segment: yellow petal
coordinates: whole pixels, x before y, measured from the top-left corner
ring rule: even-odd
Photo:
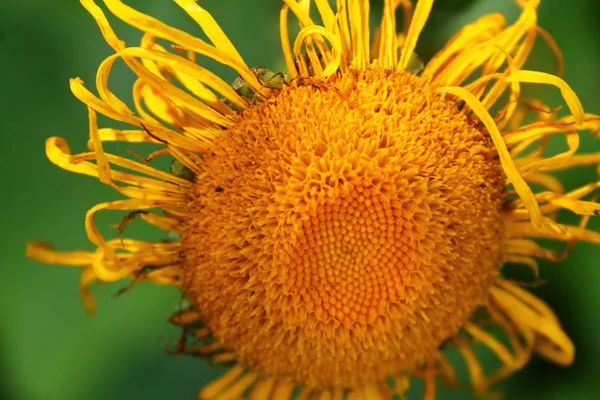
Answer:
[[[94,252],[80,251],[58,252],[53,249],[52,245],[46,242],[36,241],[29,241],[26,245],[26,257],[31,258],[44,263],[83,267],[88,266],[91,264]]]
[[[497,302],[499,306],[519,324],[535,331],[538,335],[538,339],[535,344],[535,350],[541,355],[558,364],[567,365],[573,361],[574,355],[574,347],[571,341],[561,328],[555,315],[541,300],[510,282],[505,280],[499,280],[496,287],[491,288],[490,292]]]
[[[544,225],[544,221],[540,212],[538,204],[532,191],[519,173],[499,131],[494,121],[487,111],[475,97],[466,89],[458,87],[443,87],[438,89],[440,92],[452,94],[465,101],[485,126],[491,137],[498,152],[502,166],[508,178],[524,203],[531,216],[532,222],[536,228],[542,229]]]
[[[291,78],[296,78],[299,74],[297,69],[293,51],[291,46],[289,37],[288,20],[288,16],[289,6],[286,4],[284,4],[280,12],[280,40],[282,45],[282,49],[288,70],[288,74],[289,74]]]
[[[521,82],[548,84],[557,87],[560,91],[563,97],[575,119],[575,123],[579,126],[585,121],[583,107],[579,99],[576,94],[565,81],[558,77],[544,72],[521,70],[512,73],[505,79],[509,82]]]
[[[341,47],[337,38],[323,27],[315,26],[302,28],[295,41],[294,46],[294,52],[297,56],[302,54],[301,49],[303,42],[309,37],[314,37],[315,35],[319,35],[327,39],[332,45],[332,51],[330,60],[326,64],[325,68],[320,71],[317,76],[324,77],[330,76],[338,70],[341,60]],[[313,67],[315,67],[316,63],[313,63]],[[320,69],[320,62],[319,67]]]
[[[200,392],[198,396],[199,400],[209,400],[214,399],[241,376],[244,374],[244,368],[240,366],[234,366],[233,368],[222,376],[205,386]]]
[[[503,15],[498,13],[484,15],[474,22],[464,27],[453,36],[446,44],[443,49],[434,55],[425,67],[422,73],[423,76],[431,76],[434,81],[444,66],[451,62],[457,53],[473,48],[473,46],[492,38],[504,29],[506,23]],[[451,84],[451,82],[439,82],[442,84]]]
[[[247,66],[236,59],[235,55],[231,55],[210,45],[204,41],[189,34],[169,26],[156,19],[139,12],[132,8],[127,6],[118,0],[104,0],[107,6],[113,14],[128,24],[141,30],[152,34],[157,37],[169,40],[183,47],[209,57],[216,61],[228,66],[235,70],[247,83],[251,87],[256,91],[260,90],[262,86],[258,79]]]
[[[408,30],[398,65],[398,69],[404,69],[406,68],[415,49],[417,41],[428,18],[433,4],[433,0],[419,0],[417,3],[409,30]]]
[[[227,36],[214,19],[206,10],[199,6],[197,2],[193,0],[174,0],[178,5],[195,20],[204,32],[217,48],[223,51],[242,65],[245,65],[244,60]]]
[[[158,140],[176,146],[185,148],[198,153],[202,153],[206,151],[206,145],[174,132],[159,124],[136,117],[133,115],[120,113],[111,108],[107,103],[93,95],[90,91],[85,88],[81,79],[77,78],[70,81],[72,93],[82,102],[101,114],[117,121],[125,122],[138,127],[145,127],[152,132]]]

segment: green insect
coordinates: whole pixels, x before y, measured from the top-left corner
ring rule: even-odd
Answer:
[[[178,159],[174,159],[170,167],[171,174],[178,177],[192,182],[195,180],[196,176],[192,170],[187,167],[182,163]]]
[[[420,57],[415,53],[413,52],[408,62],[408,64],[406,68],[408,72],[409,72],[416,75],[417,74],[422,71],[424,67],[424,63]]]
[[[250,69],[263,85],[265,87],[271,89],[280,89],[286,82],[287,76],[280,72],[276,72],[264,67],[254,67]],[[255,100],[255,93],[252,89],[242,77],[238,75],[232,84],[232,88],[241,96],[249,100]],[[239,108],[228,100],[225,100],[225,103],[231,108],[237,112]]]

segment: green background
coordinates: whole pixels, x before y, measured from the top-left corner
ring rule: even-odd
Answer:
[[[84,212],[96,203],[117,198],[113,191],[88,177],[69,174],[48,163],[44,154],[44,138],[53,135],[66,137],[75,152],[84,151],[87,138],[87,115],[85,107],[69,93],[68,78],[80,76],[92,87],[97,65],[110,53],[90,15],[74,0],[1,1],[0,8],[0,103],[2,183],[2,276],[0,280],[0,399],[23,400],[170,399],[193,399],[198,388],[221,371],[195,359],[171,357],[163,353],[161,337],[172,341],[178,333],[165,319],[176,309],[180,295],[174,289],[141,284],[132,291],[115,299],[113,295],[124,283],[95,286],[99,307],[94,318],[86,317],[78,296],[78,272],[70,268],[41,265],[24,257],[24,243],[31,238],[52,241],[61,249],[89,248],[83,226]],[[505,385],[507,399],[600,399],[600,269],[598,262],[600,247],[579,243],[569,259],[559,264],[542,263],[542,278],[549,283],[537,291],[556,311],[577,348],[576,362],[568,369],[556,367],[537,359]],[[553,34],[564,53],[566,62],[565,79],[578,93],[587,111],[600,113],[600,30],[596,18],[600,10],[598,0],[544,0],[539,10],[539,24]],[[282,66],[277,25],[280,0],[202,0],[202,4],[215,16],[250,65]],[[487,12],[500,11],[513,21],[519,10],[511,0],[438,0],[417,52],[429,57],[460,26]],[[170,0],[129,0],[129,4],[198,35],[199,29]],[[568,189],[596,178],[593,169],[583,168],[563,175]],[[127,98],[132,76],[124,70],[118,70],[110,85]],[[529,66],[552,71],[552,60],[547,49],[540,45]],[[136,45],[140,33],[117,23],[117,33],[131,45]],[[539,93],[553,105],[560,104],[556,89],[532,89],[529,94]],[[581,149],[586,152],[600,149],[596,140],[586,137]],[[466,391],[455,393],[443,391],[442,399],[472,398]],[[233,73],[217,68],[229,80]],[[593,220],[591,226],[600,230],[600,224]],[[376,12],[381,2],[373,1]]]

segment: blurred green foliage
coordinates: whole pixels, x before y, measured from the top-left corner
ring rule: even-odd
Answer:
[[[170,357],[162,351],[161,337],[172,341],[178,333],[165,320],[177,307],[180,295],[173,289],[142,284],[116,299],[112,296],[124,283],[108,284],[94,287],[99,306],[94,318],[87,317],[78,299],[78,271],[42,265],[24,258],[24,242],[35,237],[55,242],[61,249],[90,248],[84,235],[83,216],[87,209],[98,202],[116,199],[114,192],[93,179],[64,172],[48,163],[44,154],[44,138],[53,135],[66,137],[75,151],[83,151],[87,138],[87,112],[70,93],[67,79],[78,76],[93,84],[96,67],[110,52],[91,17],[76,1],[29,1],[0,3],[0,71],[3,180],[1,202],[3,213],[3,274],[0,293],[0,398],[16,400],[193,399],[198,388],[221,372],[195,359]],[[600,395],[600,269],[597,265],[600,247],[580,243],[567,261],[559,264],[542,263],[542,276],[549,284],[536,291],[554,308],[577,347],[577,358],[572,368],[559,368],[537,359],[505,385],[507,399],[598,399]],[[539,11],[540,25],[552,33],[564,53],[566,62],[565,79],[577,92],[588,112],[600,113],[600,50],[597,17],[600,7],[596,0],[544,0]],[[282,66],[278,28],[279,0],[204,0],[203,5],[212,12],[250,65],[265,65],[276,69]],[[417,50],[421,55],[431,56],[457,28],[485,13],[498,10],[514,20],[519,9],[509,0],[439,0]],[[132,0],[128,3],[199,36],[199,29],[171,2],[164,0]],[[596,178],[592,169],[582,169],[563,175],[568,189]],[[532,68],[551,69],[554,62],[545,46],[538,46],[530,64]],[[123,69],[110,81],[116,92],[127,98],[132,76]],[[133,46],[139,40],[139,33],[115,21],[118,34]],[[560,104],[558,94],[552,89],[535,87],[526,93],[544,96],[553,105]],[[597,141],[585,136],[581,148],[587,152],[600,150]],[[442,392],[442,399],[470,399],[468,392]],[[210,62],[206,63],[231,80],[234,74]],[[380,2],[373,2],[373,10],[380,9]],[[590,226],[600,229],[600,224],[593,220]]]

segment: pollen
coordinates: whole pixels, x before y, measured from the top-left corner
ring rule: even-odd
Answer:
[[[403,72],[374,66],[328,77],[291,80],[277,91],[238,115],[234,125],[212,142],[193,187],[182,237],[184,288],[216,338],[242,362],[267,375],[285,376],[312,388],[346,387],[381,380],[410,368],[437,350],[442,342],[456,334],[479,305],[485,304],[488,292],[499,272],[503,231],[504,178],[497,152],[488,133],[425,79]]]

